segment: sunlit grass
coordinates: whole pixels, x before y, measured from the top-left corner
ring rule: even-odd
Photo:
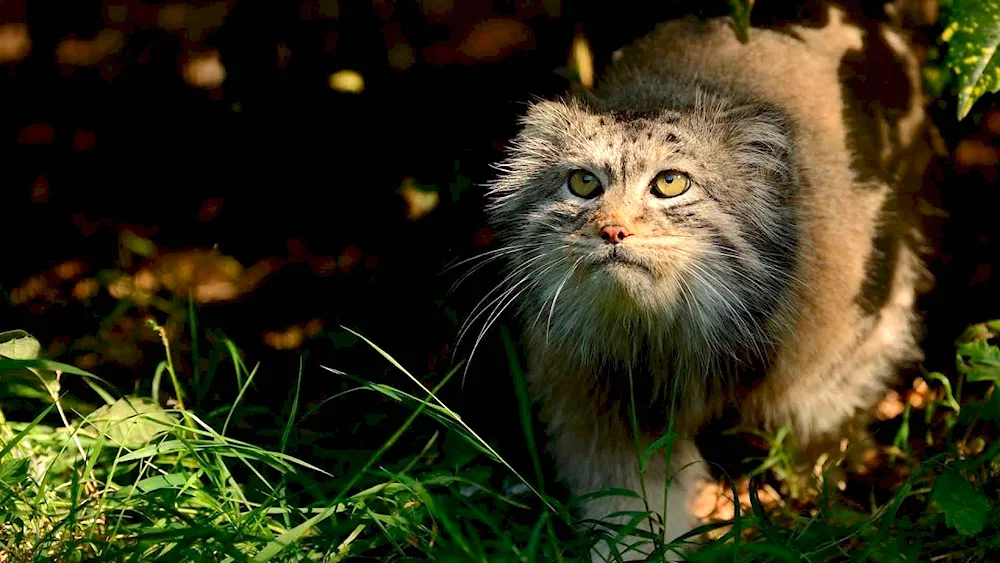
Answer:
[[[429,389],[384,349],[356,333],[381,360],[397,368],[398,380],[378,382],[331,368],[303,365],[293,379],[292,400],[280,417],[277,447],[269,449],[227,435],[259,370],[246,367],[235,344],[224,337],[217,345],[231,354],[231,374],[240,390],[228,408],[201,414],[188,402],[167,352],[171,345],[164,332],[164,361],[152,376],[151,397],[123,396],[94,375],[69,365],[28,357],[38,348],[8,345],[0,351],[0,373],[31,373],[53,393],[49,405],[38,399],[38,415],[33,421],[0,421],[0,561],[161,561],[340,561],[360,557],[380,561],[589,561],[589,548],[600,540],[624,557],[626,536],[637,533],[653,546],[652,562],[705,534],[714,538],[689,555],[691,561],[924,561],[986,561],[1000,550],[1000,442],[994,442],[1000,411],[992,383],[1000,376],[1000,351],[995,347],[997,323],[974,326],[959,344],[956,373],[946,387],[935,373],[928,377],[940,389],[919,412],[908,407],[909,420],[922,411],[939,446],[914,454],[907,424],[900,427],[894,455],[905,476],[888,500],[865,508],[844,503],[829,473],[841,460],[829,459],[819,474],[796,475],[794,444],[785,434],[765,436],[773,445],[759,472],[778,478],[786,495],[803,478],[814,488],[814,497],[777,505],[762,501],[759,477],[741,486],[727,483],[731,498],[744,498],[750,509],[735,509],[728,520],[710,523],[668,545],[659,534],[634,531],[640,520],[658,521],[658,507],[634,515],[631,525],[619,526],[575,521],[573,509],[604,494],[640,494],[613,489],[573,500],[549,497],[516,345],[502,332],[521,409],[521,426],[533,465],[523,474],[439,398],[439,391],[450,384],[460,364]],[[336,459],[307,461],[287,452],[302,420],[356,393],[376,393],[407,415],[384,441],[352,465]],[[304,371],[319,368],[356,384],[344,392],[305,410],[299,392]],[[58,382],[67,377],[84,377],[103,406],[86,414],[69,407]],[[220,383],[217,366],[200,380]]]

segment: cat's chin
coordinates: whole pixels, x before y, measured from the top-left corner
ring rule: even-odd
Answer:
[[[592,265],[591,272],[586,282],[596,298],[601,301],[608,300],[616,302],[630,302],[634,304],[640,304],[649,300],[651,295],[660,293],[660,284],[649,268],[645,265],[636,261],[616,260],[596,263]]]
[[[605,278],[607,283],[627,295],[632,293],[648,291],[652,281],[651,272],[644,266],[630,262],[614,261],[601,264],[598,267],[599,271],[597,275]]]

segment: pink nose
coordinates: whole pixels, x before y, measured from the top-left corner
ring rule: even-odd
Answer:
[[[630,232],[625,227],[619,226],[603,226],[600,231],[601,237],[606,241],[612,244],[618,244],[627,237],[630,236]]]

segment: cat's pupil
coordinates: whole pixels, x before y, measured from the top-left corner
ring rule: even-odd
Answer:
[[[667,183],[672,183],[675,179],[674,175],[670,174],[663,176],[664,181]]]

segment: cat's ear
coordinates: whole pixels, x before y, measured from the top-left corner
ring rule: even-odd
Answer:
[[[790,180],[794,169],[794,138],[791,121],[778,109],[766,104],[753,103],[737,107],[724,112],[728,125],[729,140],[737,152],[741,161],[750,168],[758,170],[773,180]]]
[[[540,100],[532,103],[525,114],[519,121],[526,132],[542,132],[554,130],[564,131],[570,126],[572,109],[563,101]]]

